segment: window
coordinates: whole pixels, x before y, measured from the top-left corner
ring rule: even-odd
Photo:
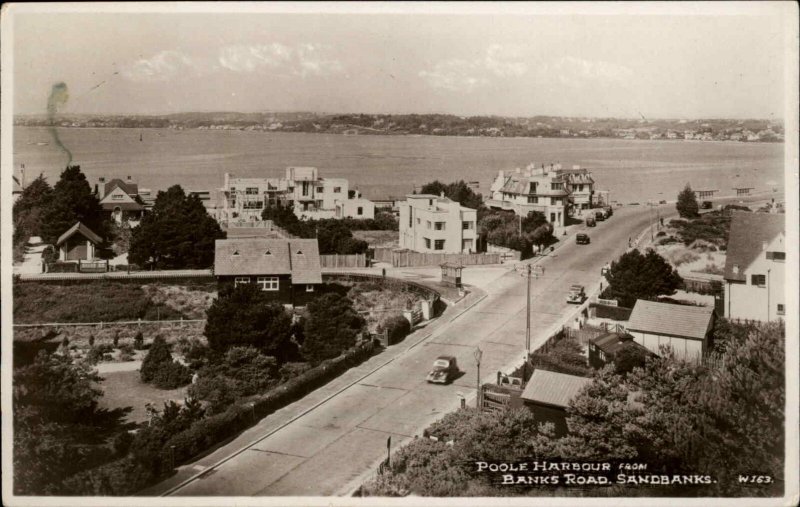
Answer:
[[[473,246],[473,240],[471,239],[466,239],[462,240],[462,251],[467,251],[471,253]]]
[[[427,229],[431,229],[432,227],[432,222],[430,221],[426,221]]]
[[[317,187],[317,193],[324,193],[324,187]]]
[[[259,276],[257,279],[257,283],[262,291],[275,291],[279,290],[279,277],[275,276]]]
[[[551,183],[551,190],[560,190],[563,188],[563,184],[559,182],[560,183]]]
[[[446,228],[446,223],[444,222],[435,222],[435,227],[434,225],[435,230],[445,230]]]
[[[446,240],[435,240],[434,246],[434,250],[442,250],[444,249],[445,241]]]
[[[419,218],[417,218],[417,225],[420,225],[421,223],[421,219]]]
[[[422,238],[424,239],[425,247],[429,249],[431,248],[431,240],[428,238]]]
[[[529,193],[532,194],[536,193],[537,191],[537,185],[539,185],[535,182],[531,182],[530,184],[530,188]]]
[[[528,196],[528,203],[531,204],[538,204],[538,196]]]
[[[411,227],[413,226],[413,219],[411,211],[411,208],[409,208],[409,219],[408,226]]]
[[[244,209],[263,209],[263,201],[246,201],[242,203],[243,210]]]
[[[315,288],[314,285],[309,284],[307,285],[306,286],[306,292],[314,292]]]
[[[785,252],[773,252],[767,251],[766,253],[766,257],[768,260],[783,261],[785,260]]]
[[[363,216],[363,207],[357,207],[357,215],[361,216],[362,214]]]
[[[123,199],[123,195],[121,194],[113,194],[112,196],[112,200],[121,200]]]
[[[333,187],[333,193],[341,193],[341,187]]]
[[[248,195],[257,195],[258,193],[258,188],[256,187],[247,187],[245,193]]]
[[[250,282],[250,277],[235,277],[234,283],[234,287],[237,287],[242,284],[249,284]]]
[[[462,229],[465,230],[469,230],[473,229],[473,222],[469,221],[466,221],[462,222]]]
[[[760,287],[765,287],[766,285],[766,275],[757,275],[753,274],[755,275],[751,275],[751,285],[756,285]]]
[[[785,308],[784,304],[778,304],[777,307],[777,314],[780,315],[784,315],[785,313]]]
[[[231,185],[230,190],[231,192],[235,192],[236,191],[236,187],[232,186]]]
[[[558,198],[551,197],[551,205],[556,205],[560,204],[560,199]]]

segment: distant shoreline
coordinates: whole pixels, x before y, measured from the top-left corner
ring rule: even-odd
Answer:
[[[741,141],[726,139],[716,139],[704,140],[700,139],[636,138],[632,139],[614,136],[536,136],[506,135],[499,136],[485,135],[402,133],[383,132],[369,133],[347,134],[343,132],[335,132],[325,131],[317,132],[282,130],[270,130],[239,128],[166,127],[102,126],[70,126],[56,125],[55,128],[62,129],[101,130],[145,130],[172,131],[241,132],[265,134],[271,135],[292,134],[318,135],[323,134],[347,137],[420,137],[443,138],[482,139],[535,139],[596,140],[643,141],[710,143],[763,144],[785,144],[785,140],[769,141]],[[14,128],[48,129],[52,127],[46,125],[34,125],[14,124]]]

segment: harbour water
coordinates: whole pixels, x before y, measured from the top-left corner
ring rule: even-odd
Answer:
[[[190,190],[208,190],[221,187],[225,171],[240,176],[280,177],[287,166],[317,166],[322,177],[344,177],[367,198],[401,197],[421,185],[435,179],[446,182],[460,180],[481,182],[479,190],[485,194],[498,171],[523,168],[534,161],[537,165],[560,162],[565,168],[577,165],[591,169],[599,189],[609,189],[611,199],[622,203],[671,200],[687,182],[696,190],[717,189],[720,195],[731,195],[733,187],[752,187],[755,191],[784,190],[784,144],[686,141],[599,139],[450,137],[428,136],[344,136],[340,135],[211,130],[58,128],[59,137],[93,185],[101,175],[107,178],[131,176],[142,187],[159,190],[177,183]],[[67,155],[58,148],[47,128],[14,127],[14,169],[25,163],[28,181],[42,172],[53,185],[67,162]]]

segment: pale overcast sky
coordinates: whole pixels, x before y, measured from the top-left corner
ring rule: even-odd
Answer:
[[[501,11],[489,15],[417,14],[361,14],[211,13],[179,14],[17,13],[13,19],[14,91],[15,114],[44,113],[52,84],[63,80],[70,91],[65,113],[128,113],[151,114],[197,111],[313,111],[324,112],[493,114],[515,116],[544,115],[683,118],[714,117],[782,118],[784,109],[785,16],[778,12],[749,15],[665,16],[506,14]]]

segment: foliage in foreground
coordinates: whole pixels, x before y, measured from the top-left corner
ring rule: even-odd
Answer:
[[[602,496],[775,496],[783,492],[785,377],[785,331],[782,323],[744,326],[726,323],[720,345],[705,364],[698,365],[677,361],[670,353],[649,360],[644,368],[635,368],[625,376],[617,375],[611,366],[604,368],[570,404],[568,414],[569,435],[555,440],[547,426],[540,426],[530,413],[512,410],[495,413],[482,413],[469,409],[449,414],[426,431],[439,440],[416,439],[395,453],[388,471],[363,485],[364,494],[379,496],[467,496],[545,495]],[[643,487],[616,484],[605,488],[562,489],[558,487],[504,486],[491,482],[486,475],[474,474],[475,461],[511,461],[521,458],[529,460],[606,461],[616,459],[648,464],[647,474],[705,474],[717,481],[707,485]],[[757,473],[773,476],[775,483],[754,489],[738,483],[737,476]]]

